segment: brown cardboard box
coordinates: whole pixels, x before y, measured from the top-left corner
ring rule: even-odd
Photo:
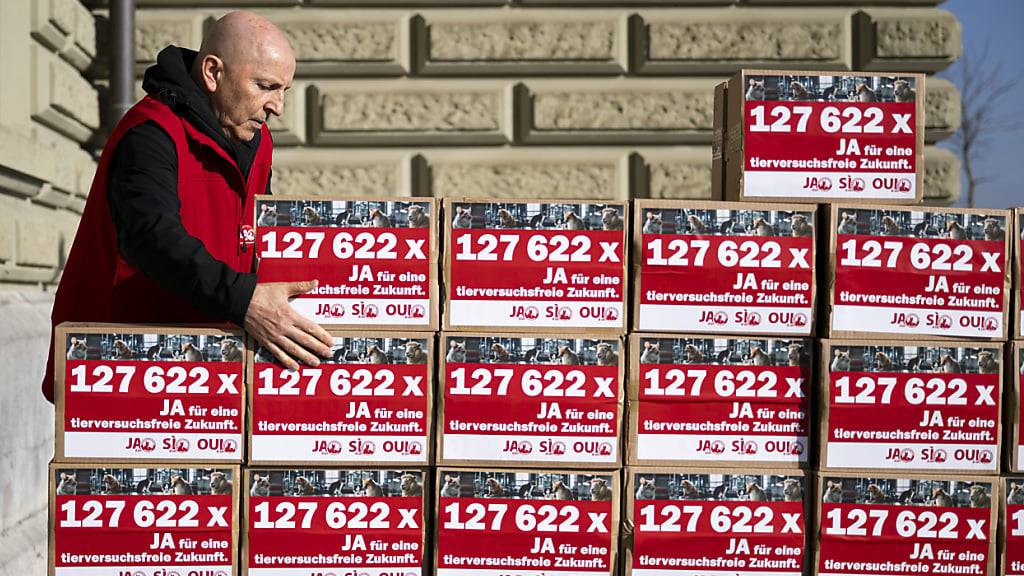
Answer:
[[[715,86],[712,143],[712,200],[721,200],[724,196],[723,192],[726,170],[726,132],[728,128],[727,107],[727,92],[728,82],[721,82]]]
[[[881,205],[850,206],[832,203],[826,227],[829,231],[828,268],[821,276],[828,290],[822,291],[828,299],[825,307],[829,315],[824,323],[831,338],[883,337],[915,340],[921,338],[975,338],[1004,341],[1009,333],[1007,322],[1010,316],[1010,246],[1005,234],[1005,228],[1011,220],[1009,211],[956,208],[937,208],[925,207],[903,208]],[[873,264],[847,267],[852,270],[863,269],[861,283],[873,287],[888,287],[902,279],[888,263],[906,268],[902,278],[913,278],[920,286],[906,292],[909,296],[930,295],[924,290],[931,278],[947,278],[949,290],[943,291],[937,283],[933,298],[969,297],[975,299],[995,298],[1002,313],[970,312],[958,317],[949,307],[939,307],[925,300],[920,307],[848,305],[849,311],[836,311],[837,266],[841,260],[849,257]],[[1001,229],[992,231],[1002,244],[1004,258],[996,260],[999,278],[989,288],[998,290],[998,294],[963,294],[955,291],[954,284],[977,277],[992,264],[986,260],[988,252],[975,242],[954,245],[951,249],[937,248],[948,244],[938,244],[933,241],[948,234],[963,235],[974,241],[983,241],[987,233],[984,226],[993,218]],[[857,239],[856,247],[846,248],[839,245],[838,230]],[[955,266],[966,266],[973,274],[955,270],[948,275],[938,275]],[[957,222],[952,232],[948,232],[952,221]],[[893,242],[893,248],[887,248],[884,242]],[[921,247],[915,260],[915,247]]]
[[[1019,473],[1024,472],[1024,459],[1021,452],[1024,447],[1020,440],[1021,414],[1022,405],[1021,400],[1021,385],[1024,349],[1024,342],[1014,341],[1007,346],[1007,353],[1011,355],[1014,368],[1013,372],[1007,372],[1004,384],[1007,392],[1004,394],[1005,438],[1006,461],[1010,472]]]
[[[255,343],[250,344],[248,380],[250,409],[248,444],[249,464],[264,466],[328,465],[423,466],[432,464],[435,342],[433,334],[424,332],[379,332],[330,330],[335,340],[333,359],[322,362],[319,368],[302,367],[298,372],[286,372],[277,364],[272,364]],[[264,434],[265,426],[260,424],[263,411],[256,402],[270,402],[265,410],[276,419],[269,422],[293,433],[284,435]],[[377,372],[376,365],[389,365],[388,372]]]
[[[801,471],[754,468],[730,469],[709,467],[663,468],[653,467],[626,467],[625,472],[625,505],[623,511],[622,557],[626,576],[687,573],[686,569],[704,566],[728,569],[729,574],[757,574],[767,569],[772,574],[809,574],[812,554],[807,536],[814,527],[812,507],[814,489],[810,484],[811,477]],[[643,516],[638,520],[636,502],[670,501],[679,503],[670,508],[639,513]],[[650,560],[682,559],[719,559],[736,564],[658,564]],[[660,556],[657,551],[658,539],[676,539]],[[742,527],[751,517],[758,521],[757,531]],[[642,531],[649,534],[638,543],[645,549],[637,552],[637,534]],[[755,507],[771,507],[770,511],[759,510]],[[642,530],[649,523],[652,530]],[[669,549],[674,556],[665,557]],[[750,510],[749,515],[737,510]]]
[[[854,572],[840,567],[825,568],[823,564],[837,553],[822,541],[830,535],[842,536],[843,549],[853,549],[839,561],[860,563],[864,565],[858,572],[866,574],[883,567],[876,564],[886,562],[903,562],[917,566],[922,564],[936,574],[938,565],[953,566],[940,554],[947,552],[981,554],[983,559],[973,562],[984,572],[952,571],[940,573],[968,573],[995,576],[997,523],[1000,495],[999,478],[949,475],[892,475],[836,474],[823,472],[818,474],[817,510],[814,535],[815,551],[814,575],[823,576]],[[919,535],[917,539],[899,536],[898,528]],[[978,514],[975,500],[988,506],[988,511]],[[861,528],[864,533],[847,535],[838,533]],[[969,559],[965,556],[953,561],[966,565]],[[986,543],[977,541],[979,528]],[[982,525],[972,533],[972,521]],[[909,557],[916,552],[921,558],[916,560]],[[920,536],[929,529],[933,535]]]
[[[187,569],[200,563],[214,572],[220,570],[238,576],[240,480],[238,466],[217,464],[201,467],[194,464],[172,464],[165,467],[141,467],[138,462],[51,463],[49,467],[49,576],[56,576],[57,565],[96,568],[109,567],[109,573],[136,573],[133,569],[156,566],[163,569]],[[147,562],[138,558],[145,555],[151,559]],[[220,502],[226,496],[229,506]],[[167,560],[161,562],[160,555],[166,555]],[[179,554],[187,556],[175,562]],[[76,563],[70,556],[80,557]]]
[[[1010,252],[1013,264],[1013,309],[1012,322],[1014,338],[1024,338],[1024,310],[1021,303],[1022,295],[1021,268],[1021,260],[1024,249],[1021,244],[1024,239],[1024,208],[1016,208],[1012,210],[1013,218],[1012,230],[1017,234],[1010,242]]]
[[[337,562],[322,563],[303,569],[309,571],[357,568],[372,564],[379,569],[409,569],[426,574],[429,557],[428,537],[431,514],[428,496],[432,492],[430,471],[424,468],[402,469],[360,468],[277,468],[245,467],[243,471],[245,520],[242,532],[242,574],[248,574],[255,554],[286,558],[290,555],[295,562],[261,563],[263,569],[289,569],[303,564],[296,557],[322,555],[336,558]],[[266,497],[267,508],[256,511],[254,497]],[[262,537],[252,538],[253,531],[274,530]],[[408,561],[410,556],[420,555],[420,562]],[[264,523],[258,530],[255,526],[256,522]]]
[[[1024,476],[1004,476],[1000,478],[1002,486],[999,501],[999,536],[997,540],[997,547],[1000,559],[1000,574],[1007,576],[1019,576],[1024,573],[1024,525]]]
[[[569,336],[558,334],[518,334],[442,333],[438,347],[443,357],[438,375],[438,462],[448,466],[509,466],[567,468],[617,468],[621,465],[623,412],[626,355],[622,339],[597,333]],[[531,429],[490,434],[478,433],[471,425],[505,426],[517,425]],[[448,364],[467,363],[460,379],[448,382]],[[446,434],[448,419],[463,423],[464,434]],[[474,422],[466,422],[467,416],[488,415]],[[446,404],[448,395],[458,396],[460,401]],[[575,431],[574,426],[593,427]],[[590,436],[573,435],[592,431]],[[538,417],[542,410],[548,416]],[[555,427],[549,431],[539,427]]]
[[[700,332],[810,336],[814,334],[817,291],[815,265],[817,206],[802,204],[757,204],[731,202],[636,200],[634,212],[633,256],[634,268],[633,331]],[[654,270],[674,275],[671,280],[662,280],[655,285],[660,293],[670,297],[667,288],[691,289],[681,295],[706,296],[714,293],[730,299],[741,292],[750,301],[688,301],[683,304],[640,303],[649,287],[642,284],[645,267],[652,282],[657,282]],[[651,259],[659,258],[663,263],[653,267],[644,258],[645,246],[656,239],[653,234],[675,234],[677,238],[662,241],[660,250],[651,249]],[[756,287],[735,289],[742,273],[744,282],[756,282]],[[786,286],[787,281],[809,284],[809,290]],[[789,304],[797,297],[807,299],[803,304]],[[780,299],[777,303],[767,300],[774,292]],[[703,261],[703,266],[694,266],[698,258]],[[706,285],[694,287],[700,281]],[[775,282],[774,287],[765,284]]]
[[[820,431],[820,469],[847,474],[852,471],[888,474],[908,474],[946,472],[957,474],[993,475],[999,472],[1001,428],[999,403],[1005,362],[1002,345],[983,342],[961,342],[947,341],[919,342],[863,340],[823,340],[821,344]],[[840,417],[833,415],[830,404],[833,393],[844,398],[845,414]],[[846,391],[831,384],[831,372],[849,372]],[[850,442],[832,442],[834,429],[839,430]],[[870,422],[871,427],[857,426],[858,419]],[[889,439],[893,433],[899,433],[900,437]],[[865,439],[864,434],[881,437]],[[980,373],[983,367],[994,372]],[[902,426],[893,425],[902,417]]]
[[[776,136],[762,146],[782,150],[789,155],[776,158],[782,160],[806,159],[794,157],[793,149],[813,149],[819,152],[839,149],[845,139],[863,141],[864,148],[872,144],[883,146],[878,155],[892,142],[898,124],[892,116],[883,112],[878,118],[868,113],[846,113],[851,109],[884,108],[888,110],[901,106],[894,103],[894,85],[888,82],[895,77],[910,82],[914,91],[915,121],[904,127],[914,132],[903,140],[913,139],[913,155],[915,162],[913,196],[880,190],[879,197],[868,200],[875,203],[921,204],[923,195],[924,151],[924,75],[887,72],[825,73],[821,71],[741,70],[729,80],[727,100],[726,173],[723,197],[728,200],[753,201],[779,201],[818,203],[828,201],[857,202],[868,199],[872,173],[837,168],[829,171],[808,169],[802,172],[777,171],[774,176],[767,172],[755,184],[747,171],[747,155],[758,152],[748,141],[745,106],[748,99],[769,102],[800,100],[808,102],[793,105],[807,107],[806,134],[816,138],[799,140]],[[799,133],[803,115],[791,110],[775,113],[775,109],[786,105],[776,104],[764,111],[765,129],[759,132]],[[876,101],[874,105],[839,109],[825,123],[823,111],[848,100],[847,91],[855,91],[864,83],[870,84],[868,92]],[[869,126],[889,131],[887,138],[856,136],[867,132]],[[808,97],[797,96],[790,83],[799,83],[803,89],[815,92]],[[823,183],[808,189],[805,178],[828,179],[827,189]],[[860,190],[853,186],[843,178],[863,176]],[[845,155],[835,154],[818,160],[846,160]],[[834,121],[836,132],[826,133],[823,127]],[[792,174],[788,184],[779,177],[780,173]],[[751,82],[762,82],[760,89],[752,88]],[[890,153],[883,160],[893,160],[897,155]],[[855,157],[854,166],[862,165]]]
[[[258,196],[254,208],[256,217],[255,246],[260,262],[260,281],[301,281],[317,279],[324,298],[312,303],[304,298],[294,299],[292,304],[299,312],[326,327],[342,329],[434,331],[438,329],[440,312],[438,291],[439,217],[440,202],[430,198],[398,198],[327,196]],[[329,235],[318,243],[300,236],[275,238],[275,245],[265,247],[281,253],[283,258],[296,258],[310,254],[315,245],[326,262],[321,269],[308,265],[308,274],[300,278],[292,271],[274,271],[275,260],[264,247],[266,229],[270,226],[316,227],[332,229],[345,229],[351,237],[335,246]],[[374,286],[368,294],[332,295],[328,291],[335,285],[340,289],[362,286]],[[393,229],[391,238],[360,236],[380,227]],[[429,294],[408,298],[403,290],[425,285]],[[348,281],[358,264],[360,273],[369,273],[373,280]],[[410,234],[417,229],[428,229],[424,238],[405,238],[397,234]],[[427,277],[425,284],[413,279],[403,280],[402,275],[424,273]],[[397,282],[395,296],[373,291],[390,287],[392,281]],[[421,265],[410,266],[406,263],[417,258],[418,252],[427,258]],[[380,273],[390,271],[398,276],[389,280],[381,278]],[[419,240],[425,241],[425,246],[412,246]],[[273,207],[277,217],[264,210]]]
[[[119,460],[150,464],[183,462],[238,463],[243,459],[245,404],[243,336],[241,332],[198,326],[62,323],[55,330],[54,359],[56,419],[55,461],[80,463]]]
[[[708,466],[745,469],[774,468],[808,468],[812,466],[813,392],[814,345],[810,339],[784,339],[765,337],[728,337],[717,335],[634,334],[629,341],[630,359],[629,371],[627,463],[632,466]],[[672,430],[682,424],[697,426],[720,423],[721,429],[697,429],[669,434],[647,433],[642,446],[640,436],[642,404],[648,405],[649,420]],[[648,370],[659,365],[665,366],[657,375],[657,385],[648,379]],[[769,365],[754,366],[746,356],[751,354]]]
[[[444,246],[443,264],[445,288],[443,331],[539,332],[573,334],[583,331],[622,335],[627,330],[628,282],[628,241],[629,204],[624,202],[562,200],[450,199],[444,201]],[[562,297],[543,294],[511,300],[476,298],[454,298],[462,287],[453,281],[453,261],[480,285],[466,287],[481,289],[563,291]],[[451,240],[456,229],[490,230],[489,235],[461,245]],[[603,299],[602,291],[621,291],[621,298]],[[605,248],[617,242],[621,250],[609,256]],[[597,301],[568,300],[574,293],[579,297],[601,298]],[[588,230],[590,235],[566,235],[567,231]],[[547,237],[547,242],[531,242],[530,238]],[[474,261],[486,263],[468,270]],[[467,254],[462,260],[456,254]]]
[[[452,468],[441,466],[437,468],[438,497],[434,530],[435,555],[434,572],[437,576],[452,576],[468,569],[481,576],[496,576],[520,565],[515,563],[521,556],[538,562],[521,566],[535,571],[550,568],[573,569],[586,572],[616,574],[620,518],[620,473],[612,470],[598,471],[527,469],[486,469]],[[511,561],[503,564],[488,564],[489,559]]]

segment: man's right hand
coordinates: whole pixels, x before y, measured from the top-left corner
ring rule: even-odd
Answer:
[[[252,336],[286,368],[290,370],[297,370],[299,366],[296,360],[313,367],[319,366],[318,356],[326,358],[331,356],[332,337],[325,329],[294,311],[289,303],[289,298],[316,289],[317,281],[300,282],[257,284],[246,313],[244,329]]]

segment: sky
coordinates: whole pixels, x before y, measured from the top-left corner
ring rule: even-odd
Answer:
[[[1004,72],[1022,80],[1016,91],[1024,93],[1024,4],[1024,0],[948,0],[939,6],[955,15],[962,25],[964,53],[981,50],[989,38],[991,60],[1001,59]],[[975,205],[981,208],[1003,208],[1024,206],[1024,189],[1016,172],[1024,161],[1024,127],[1013,132],[997,134],[988,153],[976,162],[977,171],[987,177],[996,178],[978,189]],[[1004,100],[1004,109],[999,112],[1004,115],[1024,117],[1024,111],[1007,109],[1021,100],[1017,98]],[[961,198],[956,205],[966,207],[966,183]],[[938,76],[946,76],[955,69],[955,65]],[[949,146],[948,142],[939,146]]]

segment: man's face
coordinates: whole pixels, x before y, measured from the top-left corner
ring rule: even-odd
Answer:
[[[215,87],[210,96],[212,106],[224,131],[232,138],[242,141],[250,141],[272,115],[279,116],[283,113],[285,91],[290,88],[295,70],[295,62],[290,54],[277,53],[265,54],[261,59],[249,58],[236,63],[224,62]]]

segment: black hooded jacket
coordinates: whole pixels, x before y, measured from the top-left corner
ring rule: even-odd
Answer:
[[[180,216],[181,205],[177,188],[177,156],[174,142],[156,123],[147,122],[129,129],[118,143],[111,162],[108,189],[109,204],[120,252],[127,262],[165,288],[185,299],[197,310],[217,320],[227,320],[242,326],[256,283],[256,273],[240,273],[211,255],[200,240],[189,234],[182,224]],[[147,94],[165,103],[176,113],[214,140],[236,161],[246,179],[259,146],[260,132],[249,142],[235,142],[223,133],[206,94],[189,74],[196,55],[195,51],[169,46],[159,53],[156,64],[145,71],[143,87]],[[269,179],[266,193],[270,193]]]

